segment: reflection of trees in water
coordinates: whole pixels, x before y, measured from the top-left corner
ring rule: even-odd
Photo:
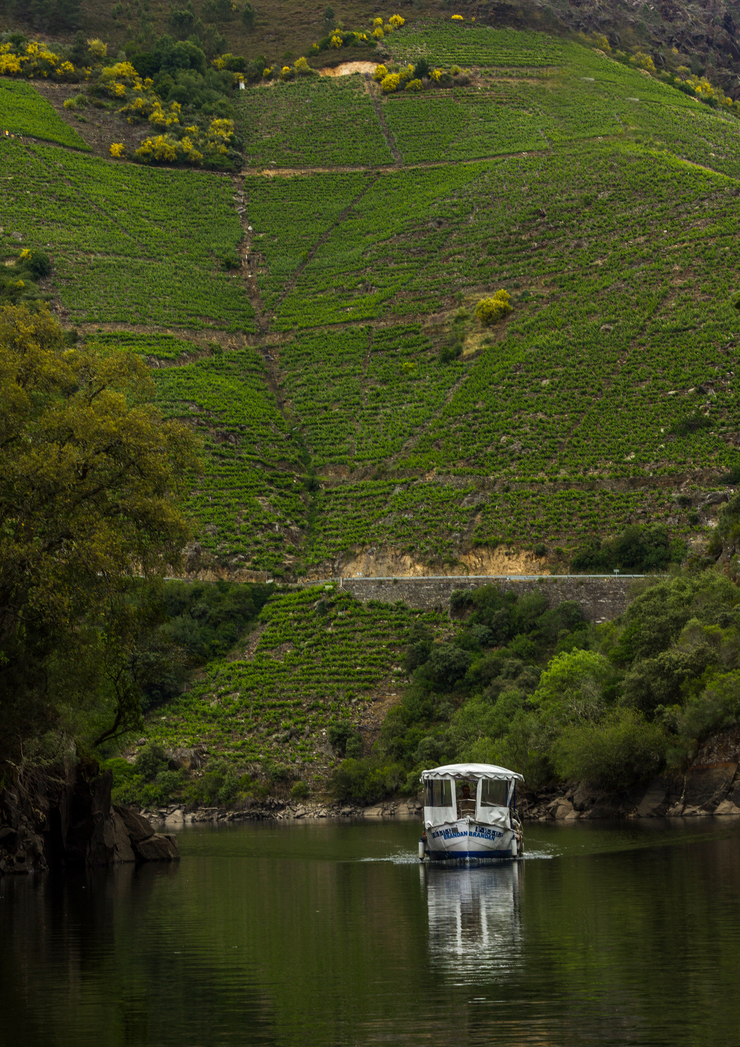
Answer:
[[[511,862],[495,866],[440,868],[421,865],[420,872],[426,891],[427,902],[430,964],[471,983],[480,981],[481,976],[498,978],[503,976],[519,963],[522,951],[523,940],[519,897],[523,867],[520,862]]]
[[[250,1029],[250,1044],[275,1044],[273,1011],[265,992],[255,983],[254,973],[242,957],[212,939],[207,926],[195,938],[177,907],[181,900],[172,884],[184,879],[179,864],[162,863],[138,867],[130,865],[37,878],[3,878],[0,894],[0,1041],[32,1047],[58,1047],[74,1042],[123,1047],[181,1042],[184,1014],[191,1043],[209,1044],[234,1027]]]

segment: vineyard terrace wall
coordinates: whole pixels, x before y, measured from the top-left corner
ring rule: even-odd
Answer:
[[[421,577],[392,579],[366,578],[341,578],[341,587],[363,603],[372,600],[391,603],[401,600],[409,607],[426,610],[443,609],[448,606],[452,592],[459,589],[472,589],[485,585],[494,584],[504,591],[511,591],[520,595],[536,592],[544,593],[551,608],[569,600],[578,602],[587,620],[596,624],[614,619],[625,611],[631,587],[639,581],[635,577],[573,577],[551,576],[539,578],[481,576],[473,577],[428,578]]]

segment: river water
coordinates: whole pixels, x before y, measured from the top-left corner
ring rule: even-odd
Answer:
[[[421,867],[416,858],[416,823],[288,823],[188,828],[179,834],[182,862],[50,877],[0,879],[0,1044],[27,1047],[274,1045],[289,1047],[390,1044],[572,1046],[596,1044],[735,1047],[740,1041],[740,825],[736,820],[709,819],[527,826],[524,862],[469,869]]]

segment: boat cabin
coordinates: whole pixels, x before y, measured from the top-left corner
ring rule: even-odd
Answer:
[[[516,783],[523,780],[523,775],[495,765],[479,764],[451,764],[423,771],[421,777],[424,788],[424,824],[426,829],[455,822],[463,817],[482,824],[508,829],[511,825],[511,814],[516,810]]]

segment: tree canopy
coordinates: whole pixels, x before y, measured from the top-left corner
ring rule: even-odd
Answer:
[[[0,311],[0,673],[0,742],[6,750],[15,748],[19,739],[88,710],[92,742],[137,723],[140,709],[129,662],[145,614],[146,600],[132,594],[139,578],[155,578],[177,569],[189,529],[177,504],[196,467],[195,440],[188,427],[163,419],[151,402],[153,388],[146,365],[132,354],[82,347],[66,335],[47,309],[8,306]]]

